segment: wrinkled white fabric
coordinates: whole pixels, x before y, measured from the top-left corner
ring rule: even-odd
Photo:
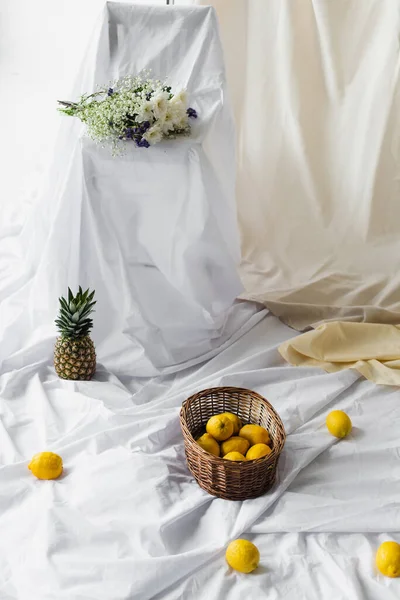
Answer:
[[[0,230],[0,285],[7,312],[0,331],[0,600],[221,600],[265,600],[398,600],[398,581],[385,579],[374,571],[374,554],[381,541],[400,538],[398,502],[400,474],[398,440],[399,401],[396,390],[379,388],[350,372],[326,374],[317,369],[297,369],[283,362],[276,348],[294,333],[273,317],[246,304],[234,305],[232,320],[207,355],[212,359],[197,365],[199,356],[168,368],[156,367],[141,347],[120,331],[117,338],[106,337],[107,319],[118,319],[114,312],[95,316],[99,366],[93,382],[61,382],[55,375],[51,360],[54,337],[55,288],[68,279],[52,265],[54,248],[66,248],[75,274],[76,265],[106,279],[109,245],[96,246],[100,259],[82,252],[81,223],[89,224],[89,240],[103,223],[110,233],[117,217],[99,194],[105,218],[92,214],[94,178],[88,177],[84,211],[79,209],[79,197],[71,193],[72,203],[59,204],[57,187],[52,188],[35,219],[35,233],[26,227],[20,240],[14,239],[19,227]],[[178,419],[181,402],[193,392],[215,385],[236,385],[254,389],[268,398],[282,416],[288,435],[275,489],[264,497],[243,503],[231,503],[212,498],[199,488],[187,471]],[[261,551],[261,566],[248,577],[229,571],[224,559],[226,542],[240,535],[253,540]],[[26,467],[33,453],[47,449],[61,453],[65,464],[64,475],[55,482],[36,481]],[[350,438],[337,442],[327,434],[324,424],[325,414],[334,407],[348,411],[355,425]],[[93,160],[94,149],[85,139],[76,144],[80,131],[78,122],[63,120],[61,139],[78,156],[78,167]],[[63,187],[73,166],[58,155],[51,176]],[[109,168],[108,158],[95,150],[103,169]],[[64,47],[71,50],[71,31]]]
[[[383,579],[374,572],[374,554],[379,543],[385,539],[400,539],[398,502],[400,474],[397,425],[400,410],[397,391],[379,388],[349,372],[327,374],[317,369],[297,369],[283,362],[276,348],[294,333],[272,316],[267,316],[254,328],[207,363],[175,374],[140,380],[127,372],[113,372],[101,365],[93,382],[62,382],[55,375],[50,363],[21,368],[0,377],[1,414],[0,473],[0,537],[8,542],[0,544],[0,597],[9,600],[138,600],[156,599],[256,598],[320,600],[391,600],[396,597],[398,582]],[[241,504],[213,498],[197,486],[187,469],[178,418],[181,402],[193,392],[216,385],[236,385],[254,389],[269,399],[281,415],[289,436],[280,463],[277,485],[270,494]],[[260,548],[262,560],[257,573],[248,577],[228,571],[223,554],[228,540],[243,536],[253,539]],[[58,481],[36,481],[26,467],[32,454],[43,449],[55,450],[64,458],[65,473]],[[355,427],[349,438],[338,442],[325,431],[325,414],[334,407],[348,411]]]
[[[237,198],[242,240],[242,279],[246,289],[244,297],[263,302],[287,323],[300,330],[327,320],[349,320],[400,323],[400,253],[399,236],[400,122],[399,65],[400,2],[394,0],[194,0],[198,4],[212,4],[217,9],[226,59],[228,81],[235,111],[238,137],[238,175]]]
[[[189,7],[150,7],[108,3],[94,33],[71,99],[126,75],[133,75],[148,69],[155,78],[167,78],[173,89],[187,88],[190,102],[199,114],[190,137],[161,143],[149,149],[137,148],[127,141],[124,156],[114,158],[109,150],[96,145],[85,136],[84,127],[79,120],[59,115],[63,123],[47,189],[36,203],[11,253],[3,254],[4,275],[0,285],[0,330],[3,335],[0,362],[8,360],[24,347],[54,336],[53,320],[57,311],[57,298],[80,285],[96,290],[97,306],[94,337],[100,357],[121,352],[139,376],[149,376],[164,368],[177,368],[191,360],[203,360],[238,332],[244,332],[259,309],[246,303],[233,303],[242,289],[237,269],[240,258],[240,244],[236,221],[234,190],[234,130],[226,92],[224,68],[214,12],[211,8]]]

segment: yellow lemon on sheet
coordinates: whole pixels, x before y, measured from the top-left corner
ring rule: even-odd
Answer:
[[[351,431],[352,427],[352,423],[350,419],[346,413],[340,410],[336,410],[329,413],[326,419],[326,424],[329,431],[332,435],[338,438],[343,438],[347,436]]]
[[[400,576],[400,544],[392,541],[388,541],[383,543],[382,543],[378,549],[376,556],[376,565],[379,571],[385,576],[393,578]]]
[[[209,434],[205,433],[197,440],[197,444],[206,451],[218,457],[220,456],[220,449],[219,445],[215,439]]]
[[[38,479],[47,480],[55,479],[59,477],[63,470],[63,465],[62,458],[57,454],[50,452],[42,452],[33,456],[28,466],[30,470]]]
[[[268,455],[272,452],[271,448],[268,445],[260,443],[261,444],[256,444],[251,447],[248,451],[246,455],[247,460],[253,460],[264,457]]]
[[[222,414],[228,417],[232,422],[234,426],[233,433],[235,437],[239,432],[243,425],[241,420],[238,416],[234,414],[229,412],[222,413]]]
[[[218,441],[223,441],[232,436],[233,432],[234,426],[230,418],[223,414],[219,414],[211,417],[208,421],[206,425],[206,431],[211,435]]]
[[[250,541],[242,539],[237,539],[230,543],[226,551],[226,562],[234,569],[243,573],[249,573],[256,569],[260,560],[260,555],[256,546]]]
[[[223,457],[224,459],[236,462],[240,462],[245,461],[247,460],[245,456],[239,452],[233,451],[228,453]]]
[[[233,436],[228,439],[221,444],[222,457],[231,452],[238,452],[245,455],[250,446],[249,441],[239,436]]]
[[[258,425],[252,424],[248,424],[241,428],[239,432],[239,436],[244,438],[248,440],[251,446],[260,443],[267,445],[271,443],[270,437],[268,431],[264,428]]]

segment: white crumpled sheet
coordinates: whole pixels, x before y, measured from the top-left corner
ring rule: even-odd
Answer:
[[[69,274],[79,277],[77,244],[62,244],[70,225],[85,217],[71,187],[69,197],[74,204],[62,203],[54,192],[70,164],[63,154],[56,157],[47,197],[21,230],[18,223],[1,233],[0,246],[0,573],[0,600],[193,600],[212,599],[389,600],[399,597],[399,582],[377,576],[372,563],[378,543],[390,536],[399,541],[399,512],[398,391],[360,381],[353,372],[326,374],[316,369],[297,369],[283,363],[276,348],[294,333],[271,316],[248,304],[235,302],[222,326],[211,318],[211,338],[204,337],[204,347],[193,346],[184,363],[164,368],[119,330],[113,338],[115,312],[105,311],[101,292],[94,334],[99,356],[98,370],[93,382],[69,383],[56,378],[51,362],[55,333],[53,327],[58,292],[63,292]],[[251,388],[266,396],[282,416],[289,436],[280,465],[278,484],[271,494],[246,503],[231,503],[210,497],[195,484],[186,467],[178,417],[182,401],[193,392],[215,385],[235,385]],[[229,571],[223,556],[228,540],[243,535],[255,541],[262,554],[261,567],[248,577]],[[65,464],[64,476],[55,482],[36,481],[26,467],[33,454],[46,448],[61,453]],[[324,428],[325,413],[334,407],[347,409],[356,427],[350,438],[335,444]],[[68,159],[84,156],[76,142],[80,124],[64,120],[61,141],[69,147]],[[107,275],[102,282],[92,254],[90,271],[107,293]],[[53,248],[71,251],[62,271]],[[226,227],[234,235],[226,247],[228,257],[235,259],[235,232]],[[100,246],[99,266],[104,269],[105,246]],[[83,151],[88,159],[94,149],[84,141]],[[91,80],[91,73],[82,73],[81,86]],[[85,239],[97,229],[93,217]],[[80,227],[72,227],[75,242],[80,238]],[[36,84],[28,78],[26,93]],[[71,49],[71,39],[64,46]]]
[[[120,600],[230,598],[331,600],[391,600],[399,597],[399,581],[386,579],[374,573],[374,554],[379,543],[388,537],[399,540],[399,513],[400,473],[398,431],[399,410],[398,391],[359,380],[354,372],[327,374],[317,369],[298,369],[283,363],[277,351],[278,345],[294,333],[268,314],[249,332],[208,362],[181,372],[149,379],[139,379],[121,370],[110,371],[100,364],[94,382],[60,382],[49,363],[31,364],[0,376],[1,411],[0,480],[0,597],[5,600]],[[178,417],[181,403],[190,393],[216,385],[235,385],[255,389],[270,400],[282,416],[288,435],[274,491],[258,499],[237,504],[213,498],[197,486],[187,469]],[[246,576],[231,572],[224,561],[224,550],[229,540],[243,535],[255,541],[261,552],[261,566],[254,574]],[[65,474],[55,482],[36,481],[26,467],[32,454],[45,448],[58,452],[64,458]],[[324,427],[325,414],[334,407],[348,411],[355,429],[348,439],[336,443]]]

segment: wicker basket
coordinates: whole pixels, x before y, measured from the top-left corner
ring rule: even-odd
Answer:
[[[273,485],[275,481],[278,461],[286,439],[283,423],[269,402],[255,392],[245,389],[233,387],[221,387],[205,390],[190,397],[183,404],[180,414],[180,421],[183,434],[188,468],[200,486],[210,494],[228,500],[244,500],[257,497],[268,491]],[[211,416],[225,411],[237,414],[244,424],[250,423],[260,425],[268,430],[272,441],[272,453],[265,457],[247,462],[233,462],[215,456],[202,449],[195,441],[205,430],[205,425]]]

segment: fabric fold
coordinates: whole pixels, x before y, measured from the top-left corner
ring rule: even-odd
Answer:
[[[329,322],[283,343],[279,348],[279,352],[286,361],[293,365],[300,366],[313,366],[320,367],[330,373],[350,368],[356,370],[367,379],[378,384],[400,386],[400,325],[342,322]]]

